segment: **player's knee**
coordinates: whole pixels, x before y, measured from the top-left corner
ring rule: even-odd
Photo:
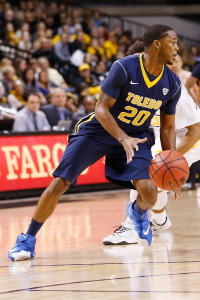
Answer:
[[[157,190],[155,186],[150,182],[146,184],[143,189],[142,197],[145,201],[145,202],[149,204],[150,207],[154,206],[157,200]]]
[[[49,187],[48,188],[48,194],[51,195],[63,194],[68,188],[70,186],[70,182],[63,178],[57,177],[53,179]]]

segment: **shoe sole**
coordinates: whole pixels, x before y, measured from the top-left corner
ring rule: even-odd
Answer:
[[[141,239],[138,235],[137,240],[137,244],[143,247],[145,247],[150,246],[147,240],[145,239]]]
[[[103,241],[103,244],[106,245],[122,245],[133,244],[137,244],[137,241],[131,242],[122,241],[120,242],[115,243],[110,241]]]
[[[17,253],[8,253],[8,258],[13,261],[21,261],[31,259],[35,257],[35,253],[32,254],[32,253],[24,251],[23,249],[22,251],[21,251]],[[13,256],[14,254],[14,258]]]

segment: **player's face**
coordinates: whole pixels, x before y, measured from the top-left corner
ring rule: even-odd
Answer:
[[[164,64],[168,64],[171,65],[174,63],[177,53],[179,49],[177,43],[178,40],[176,32],[172,30],[168,31],[166,36],[160,41],[161,45],[161,47],[160,54],[163,60]]]

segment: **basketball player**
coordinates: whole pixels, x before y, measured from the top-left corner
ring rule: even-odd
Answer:
[[[163,150],[175,150],[175,108],[181,93],[180,81],[177,77],[165,64],[172,65],[178,50],[177,41],[177,36],[174,30],[168,26],[158,24],[151,26],[144,32],[143,41],[145,50],[143,55],[134,55],[117,60],[112,66],[108,76],[102,85],[102,89],[96,106],[95,113],[91,113],[77,123],[73,132],[69,137],[69,143],[62,157],[59,165],[53,174],[54,178],[49,186],[42,194],[26,234],[22,234],[17,237],[16,245],[9,251],[8,256],[11,260],[24,260],[35,256],[36,234],[48,217],[52,214],[61,195],[67,190],[70,185],[75,186],[78,176],[89,166],[106,155],[105,171],[108,179],[136,188],[139,194],[136,201],[128,207],[129,215],[137,229],[137,242],[146,245],[150,245],[152,240],[152,232],[146,211],[155,204],[157,197],[157,190],[150,180],[148,169],[152,158],[151,153],[148,130],[152,118],[157,110],[161,110],[160,118],[161,122],[161,141]]]
[[[184,155],[188,162],[189,166],[200,159],[200,109],[196,107],[191,97],[184,86],[182,86],[180,99],[177,105],[175,118],[177,151]],[[157,198],[157,202],[152,208],[153,215],[151,219],[151,227],[154,234],[158,234],[168,229],[171,225],[171,221],[167,215],[165,207],[166,207],[168,198],[166,191],[159,190]],[[117,230],[112,234],[103,239],[103,243],[106,245],[110,245],[129,244],[136,243],[136,236],[135,236],[133,223],[128,217]],[[158,111],[151,122],[154,129],[155,143],[151,150],[152,150],[153,157],[161,151],[160,134],[160,117]],[[128,51],[129,55],[136,52],[143,52],[142,45],[137,45]],[[130,197],[130,201],[133,202],[137,196],[137,191],[131,190]]]

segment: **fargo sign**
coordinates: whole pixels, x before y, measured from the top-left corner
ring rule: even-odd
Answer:
[[[37,136],[17,136],[0,137],[0,191],[7,191],[40,188],[48,186],[52,179],[52,171],[56,168],[65,149],[67,144],[67,135],[39,135]],[[104,169],[103,158],[87,169],[79,177],[77,184],[87,184],[106,183],[107,181],[104,174]]]

